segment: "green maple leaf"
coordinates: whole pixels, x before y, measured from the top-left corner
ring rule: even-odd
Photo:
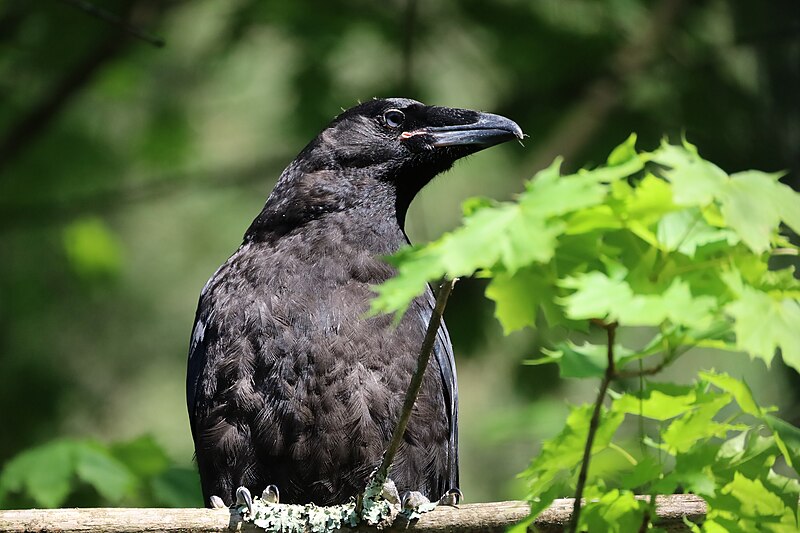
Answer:
[[[727,224],[737,232],[748,247],[756,253],[760,253],[769,249],[772,236],[776,234],[781,220],[782,211],[776,208],[778,197],[776,183],[774,177],[761,172],[751,171],[732,175],[721,192],[720,197],[722,205],[721,210]],[[796,193],[791,192],[790,197]]]
[[[659,148],[651,154],[652,161],[668,167],[662,171],[664,175],[673,185],[673,200],[677,205],[686,206],[703,206],[709,204],[719,195],[727,180],[727,174],[718,167],[700,157],[695,147],[687,143],[682,146],[671,145],[665,139]]]
[[[497,274],[493,277],[486,290],[486,296],[495,302],[495,316],[502,325],[505,334],[518,330],[526,326],[534,326],[540,308],[544,308],[545,315],[551,324],[563,321],[562,314],[559,308],[552,303],[555,297],[554,286],[551,280],[552,276],[547,269],[539,265],[533,265],[526,268],[521,269],[512,274],[506,272]]]
[[[622,325],[659,325],[669,319],[672,323],[702,328],[710,324],[715,315],[716,301],[712,296],[693,297],[688,284],[680,278],[675,278],[667,289],[661,294],[636,294],[626,281],[612,278],[601,272],[595,271],[566,278],[558,283],[563,287],[576,291],[558,301],[564,306],[567,317],[575,320],[597,318],[617,321]]]
[[[784,361],[788,365],[800,371],[800,309],[800,302],[791,298],[777,298],[748,286],[742,286],[739,299],[726,306],[726,310],[735,320],[734,329],[736,336],[736,347],[762,359],[769,365],[777,348],[781,349]]]

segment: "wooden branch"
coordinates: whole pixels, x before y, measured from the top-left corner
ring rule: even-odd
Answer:
[[[227,510],[197,509],[107,508],[87,508],[82,509],[24,510],[0,510],[0,530],[12,533],[41,532],[85,533],[91,531],[101,531],[111,533],[130,533],[159,531],[171,533],[244,531],[259,531],[252,524],[242,523],[238,513]],[[529,504],[519,501],[489,503],[467,504],[454,508],[440,506],[431,513],[427,513],[407,529],[413,531],[435,533],[503,532],[507,528],[528,516]],[[668,531],[688,531],[683,522],[684,518],[700,523],[706,514],[706,503],[695,495],[657,496],[657,511],[654,523]],[[543,533],[562,532],[570,520],[574,502],[569,498],[555,501],[536,521],[530,530]],[[373,531],[364,528],[357,531]]]

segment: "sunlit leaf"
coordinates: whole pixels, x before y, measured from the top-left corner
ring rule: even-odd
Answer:
[[[656,420],[665,421],[687,412],[696,402],[696,392],[692,389],[687,389],[686,394],[670,395],[649,386],[639,394],[626,393],[614,401],[611,409],[623,413],[637,415]]]
[[[788,463],[796,468],[800,467],[800,429],[772,415],[766,414],[764,419],[772,431],[778,435],[785,447],[784,453]]]
[[[606,188],[600,184],[590,171],[583,175],[564,176],[557,181],[549,181],[545,182],[533,180],[527,190],[520,199],[520,203],[523,209],[528,210],[537,217],[543,219],[572,212],[597,205],[605,198]]]
[[[588,502],[582,512],[579,527],[581,531],[602,531],[612,533],[626,533],[639,530],[643,520],[644,513],[648,507],[647,502],[636,499],[631,491],[620,491],[615,489],[607,492],[597,501]]]
[[[663,171],[664,176],[673,184],[673,199],[676,204],[686,206],[703,206],[709,204],[719,195],[727,180],[727,175],[716,166],[700,158],[698,154],[682,146],[676,146],[663,141],[660,147],[652,153],[652,160],[666,167]]]
[[[741,237],[744,243],[755,252],[763,252],[769,249],[771,237],[779,225],[781,218],[781,211],[777,209],[773,199],[776,194],[776,182],[765,173],[751,172],[732,175],[720,195],[722,206],[722,212],[727,224],[735,230]],[[790,191],[789,195],[796,194]]]
[[[659,221],[657,233],[659,243],[667,250],[672,251],[676,250],[689,256],[694,256],[698,247],[711,243],[723,241],[730,245],[736,244],[739,239],[734,232],[726,228],[716,228],[707,223],[698,209],[685,209],[680,211],[665,214]]]
[[[636,220],[647,224],[651,224],[679,208],[673,202],[673,193],[670,184],[652,174],[647,174],[625,199],[625,215],[627,221]]]
[[[616,166],[627,162],[632,159],[639,157],[636,151],[635,145],[637,140],[637,134],[632,133],[625,141],[613,149],[607,159],[607,164],[610,166]]]
[[[684,415],[674,420],[662,434],[662,439],[666,447],[674,453],[686,452],[699,440],[714,437],[724,437],[731,428],[728,424],[717,422],[713,419],[721,409],[730,403],[732,397],[727,394],[713,394],[709,393],[698,397],[693,408]]]
[[[791,298],[776,299],[769,295],[749,287],[743,287],[739,299],[727,306],[726,310],[735,320],[736,344],[740,349],[764,360],[767,364],[771,362],[777,348],[781,349],[784,362],[800,372],[800,337],[797,333],[800,329],[800,302]]]
[[[757,417],[761,417],[763,413],[762,409],[758,406],[749,387],[744,382],[734,378],[725,373],[707,372],[701,372],[698,374],[701,379],[714,385],[724,391],[731,394],[737,402],[742,411]]]
[[[502,325],[505,334],[518,330],[526,326],[534,326],[540,307],[544,306],[555,311],[555,307],[552,303],[554,298],[552,281],[548,280],[550,273],[536,265],[516,271],[514,274],[503,273],[497,274],[491,281],[486,290],[486,296],[495,302],[495,316]]]
[[[702,327],[711,323],[715,306],[714,298],[707,296],[693,297],[688,284],[679,278],[675,278],[670,286],[661,294],[635,294],[627,282],[619,279],[613,279],[600,272],[584,273],[560,281],[561,286],[576,291],[560,300],[564,306],[566,315],[572,319],[608,318],[623,325],[659,325],[668,319],[677,324]]]
[[[738,516],[756,519],[762,522],[780,522],[784,515],[786,510],[783,500],[777,495],[769,491],[759,479],[751,480],[736,472],[732,481],[720,489],[720,497],[715,499],[716,506],[734,511]]]

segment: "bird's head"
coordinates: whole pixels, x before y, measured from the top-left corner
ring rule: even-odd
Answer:
[[[298,156],[283,174],[265,207],[265,212],[289,205],[281,199],[292,197],[294,207],[313,207],[307,215],[346,208],[349,200],[356,201],[367,195],[376,203],[376,195],[391,196],[401,226],[407,208],[413,198],[434,176],[448,169],[460,158],[497,144],[523,138],[522,130],[515,122],[502,116],[463,109],[425,105],[412,99],[391,98],[371,100],[344,111],[331,122]]]

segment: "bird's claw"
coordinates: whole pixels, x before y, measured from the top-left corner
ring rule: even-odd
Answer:
[[[401,515],[409,522],[416,520],[423,514],[432,511],[437,507],[438,503],[431,502],[428,498],[418,491],[409,491],[404,493],[401,499]]]
[[[221,497],[214,495],[212,495],[209,500],[210,505],[212,509],[226,509],[227,507]]]
[[[460,502],[463,498],[463,493],[457,488],[453,488],[449,490],[439,499],[438,504],[446,506],[457,507]]]
[[[278,487],[275,485],[268,485],[264,490],[261,495],[261,499],[269,503],[278,504],[280,499],[280,495]]]
[[[416,491],[406,491],[401,498],[401,508],[404,510],[415,510],[426,504],[430,504],[430,500],[420,492]]]
[[[239,506],[243,505],[247,507],[248,513],[252,514],[253,504],[253,498],[248,488],[241,486],[236,489],[236,505]]]

